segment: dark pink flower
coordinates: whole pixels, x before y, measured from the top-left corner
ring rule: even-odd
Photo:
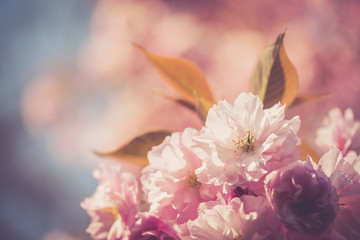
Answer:
[[[308,239],[312,237],[319,239],[330,236],[332,232],[332,226],[339,209],[338,204],[339,198],[334,187],[333,187],[329,178],[321,171],[315,170],[310,163],[306,163],[298,161],[288,166],[272,172],[266,178],[265,182],[266,194],[273,208],[283,224],[289,230],[289,235],[296,239]]]

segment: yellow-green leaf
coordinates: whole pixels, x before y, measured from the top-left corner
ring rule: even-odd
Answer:
[[[185,100],[194,104],[196,103],[196,99],[193,94],[194,90],[198,93],[198,95],[210,102],[215,102],[214,98],[211,91],[206,78],[200,69],[196,65],[189,61],[185,59],[179,58],[173,58],[159,55],[151,53],[141,46],[136,44],[133,44],[136,48],[140,50],[165,81],[168,84],[180,94]]]
[[[116,150],[111,152],[95,152],[98,156],[108,157],[116,160],[125,161],[131,162],[131,163],[144,166],[148,164],[147,155],[148,151],[150,151],[152,147],[158,145],[163,142],[166,136],[170,136],[171,132],[165,131],[153,131],[155,132],[150,132],[139,136],[130,141]]]
[[[286,104],[287,107],[291,105],[297,96],[298,90],[298,76],[294,66],[286,54],[283,44],[285,33],[281,33],[274,44],[264,48],[261,53],[250,85],[250,91],[255,94],[256,94],[263,100],[265,108],[268,108],[280,101],[282,104]]]

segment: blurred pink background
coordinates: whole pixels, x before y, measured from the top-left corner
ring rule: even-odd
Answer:
[[[194,113],[154,94],[155,89],[175,94],[161,79],[147,61],[130,43],[138,43],[154,53],[170,56],[187,58],[197,64],[204,72],[217,99],[225,99],[232,102],[239,93],[249,89],[249,81],[258,56],[263,47],[274,42],[278,34],[286,30],[285,47],[289,57],[297,69],[300,81],[300,94],[332,93],[332,98],[298,106],[289,110],[288,116],[300,115],[302,122],[301,135],[312,144],[316,131],[328,110],[334,107],[353,108],[356,118],[360,118],[358,98],[360,91],[359,81],[360,69],[360,4],[357,0],[277,1],[191,0],[78,0],[48,1],[2,0],[0,4],[0,102],[1,156],[0,239],[88,239],[85,229],[90,220],[79,206],[80,201],[94,192],[97,184],[90,173],[103,160],[96,157],[91,151],[110,151],[145,131],[161,129],[176,131],[188,126],[199,128],[202,124]]]

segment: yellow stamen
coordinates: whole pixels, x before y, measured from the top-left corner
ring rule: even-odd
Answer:
[[[245,131],[243,138],[240,138],[240,136],[237,137],[239,138],[235,141],[234,139],[233,141],[237,148],[238,149],[242,150],[243,152],[247,152],[254,151],[254,146],[256,142],[256,138],[254,137],[250,131]]]
[[[119,218],[119,214],[115,206],[113,207],[109,207],[100,209],[102,210],[100,211],[104,213],[108,213],[112,214],[114,221],[118,219]]]
[[[201,187],[201,183],[199,181],[198,183],[197,177],[194,173],[192,176],[189,172],[188,174],[188,183],[191,188],[198,189]]]
[[[243,235],[240,235],[236,238],[233,239],[236,240],[242,240],[245,239],[241,236]]]

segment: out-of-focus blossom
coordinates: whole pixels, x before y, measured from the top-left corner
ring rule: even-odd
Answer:
[[[180,224],[197,217],[197,208],[199,203],[209,198],[207,186],[198,181],[197,175],[195,173],[196,169],[201,166],[201,161],[191,148],[194,146],[193,137],[199,133],[196,129],[187,128],[181,133],[177,132],[166,138],[163,143],[158,146],[153,148],[148,154],[149,166],[144,168],[141,180],[146,198],[150,204],[150,212],[157,214],[162,219],[175,219]],[[216,191],[213,196],[215,198]]]
[[[140,205],[140,200],[138,194],[138,188],[136,180],[133,174],[121,172],[119,164],[112,163],[114,164],[102,164],[102,170],[96,170],[94,173],[94,177],[98,179],[99,184],[93,196],[84,200],[81,204],[81,207],[85,209],[92,218],[92,220],[87,230],[87,231],[93,238],[98,240],[107,239],[117,239],[122,236],[127,226],[132,226],[135,221],[135,216]]]
[[[333,148],[320,159],[318,168],[324,171],[325,174],[330,178],[333,185],[336,189],[339,197],[339,211],[335,220],[334,229],[339,233],[348,239],[354,240],[360,238],[360,204],[359,206],[360,198],[360,159],[355,152],[349,152],[344,158],[338,149]]]
[[[64,162],[71,163],[91,165],[97,157],[90,151],[94,148],[93,125],[98,117],[98,113],[96,113],[98,106],[91,104],[94,100],[83,101],[86,97],[86,92],[79,83],[79,77],[72,71],[59,64],[54,70],[49,70],[36,76],[23,90],[21,110],[26,128],[29,132],[35,136],[45,136],[46,138],[48,149],[54,159]],[[82,104],[78,101],[82,98]]]
[[[289,239],[326,239],[331,236],[333,223],[339,208],[338,205],[339,197],[329,178],[321,171],[315,170],[311,164],[298,161],[281,169],[274,171],[267,176],[265,182],[266,194],[274,210],[277,214],[281,221],[288,230],[289,235],[293,237]]]
[[[355,120],[353,112],[350,108],[346,109],[343,115],[339,108],[335,108],[330,110],[328,115],[323,121],[323,126],[317,130],[316,142],[326,153],[331,147],[335,147],[342,151],[343,155],[347,154],[348,150],[354,149],[359,150],[356,148],[360,147],[360,137],[356,135],[360,134],[360,122]]]
[[[199,204],[199,215],[197,219],[188,222],[188,226],[192,239],[204,240],[211,239],[227,240],[228,239],[284,239],[284,238],[280,229],[281,226],[265,197],[246,196],[239,198],[234,198],[227,204],[226,202],[219,193],[217,201],[210,201]]]
[[[299,157],[299,151],[297,147],[299,140],[297,133],[300,125],[300,121],[298,117],[288,120],[284,119],[284,107],[279,104],[274,105],[272,108],[264,110],[262,101],[256,96],[250,93],[241,93],[235,101],[234,106],[230,104],[226,101],[222,101],[209,110],[205,125],[204,133],[195,139],[202,143],[203,149],[209,153],[204,158],[205,164],[198,172],[200,181],[208,181],[217,185],[227,182],[231,184],[241,184],[248,181],[256,181],[269,171],[292,162]]]
[[[64,69],[51,72],[44,73],[32,80],[26,87],[23,92],[21,108],[24,122],[29,131],[34,133],[34,130],[45,129],[53,124],[55,124],[59,117],[67,111],[72,98],[73,90],[72,73]]]
[[[137,68],[134,62],[134,51],[130,43],[146,35],[151,28],[149,24],[155,24],[154,16],[162,17],[164,9],[158,4],[152,11],[148,11],[149,3],[134,1],[126,1],[106,0],[108,1],[99,1],[93,15],[91,33],[87,41],[86,41],[80,54],[79,68],[84,75],[91,81],[100,81],[104,84],[122,82],[135,75],[132,71]]]

